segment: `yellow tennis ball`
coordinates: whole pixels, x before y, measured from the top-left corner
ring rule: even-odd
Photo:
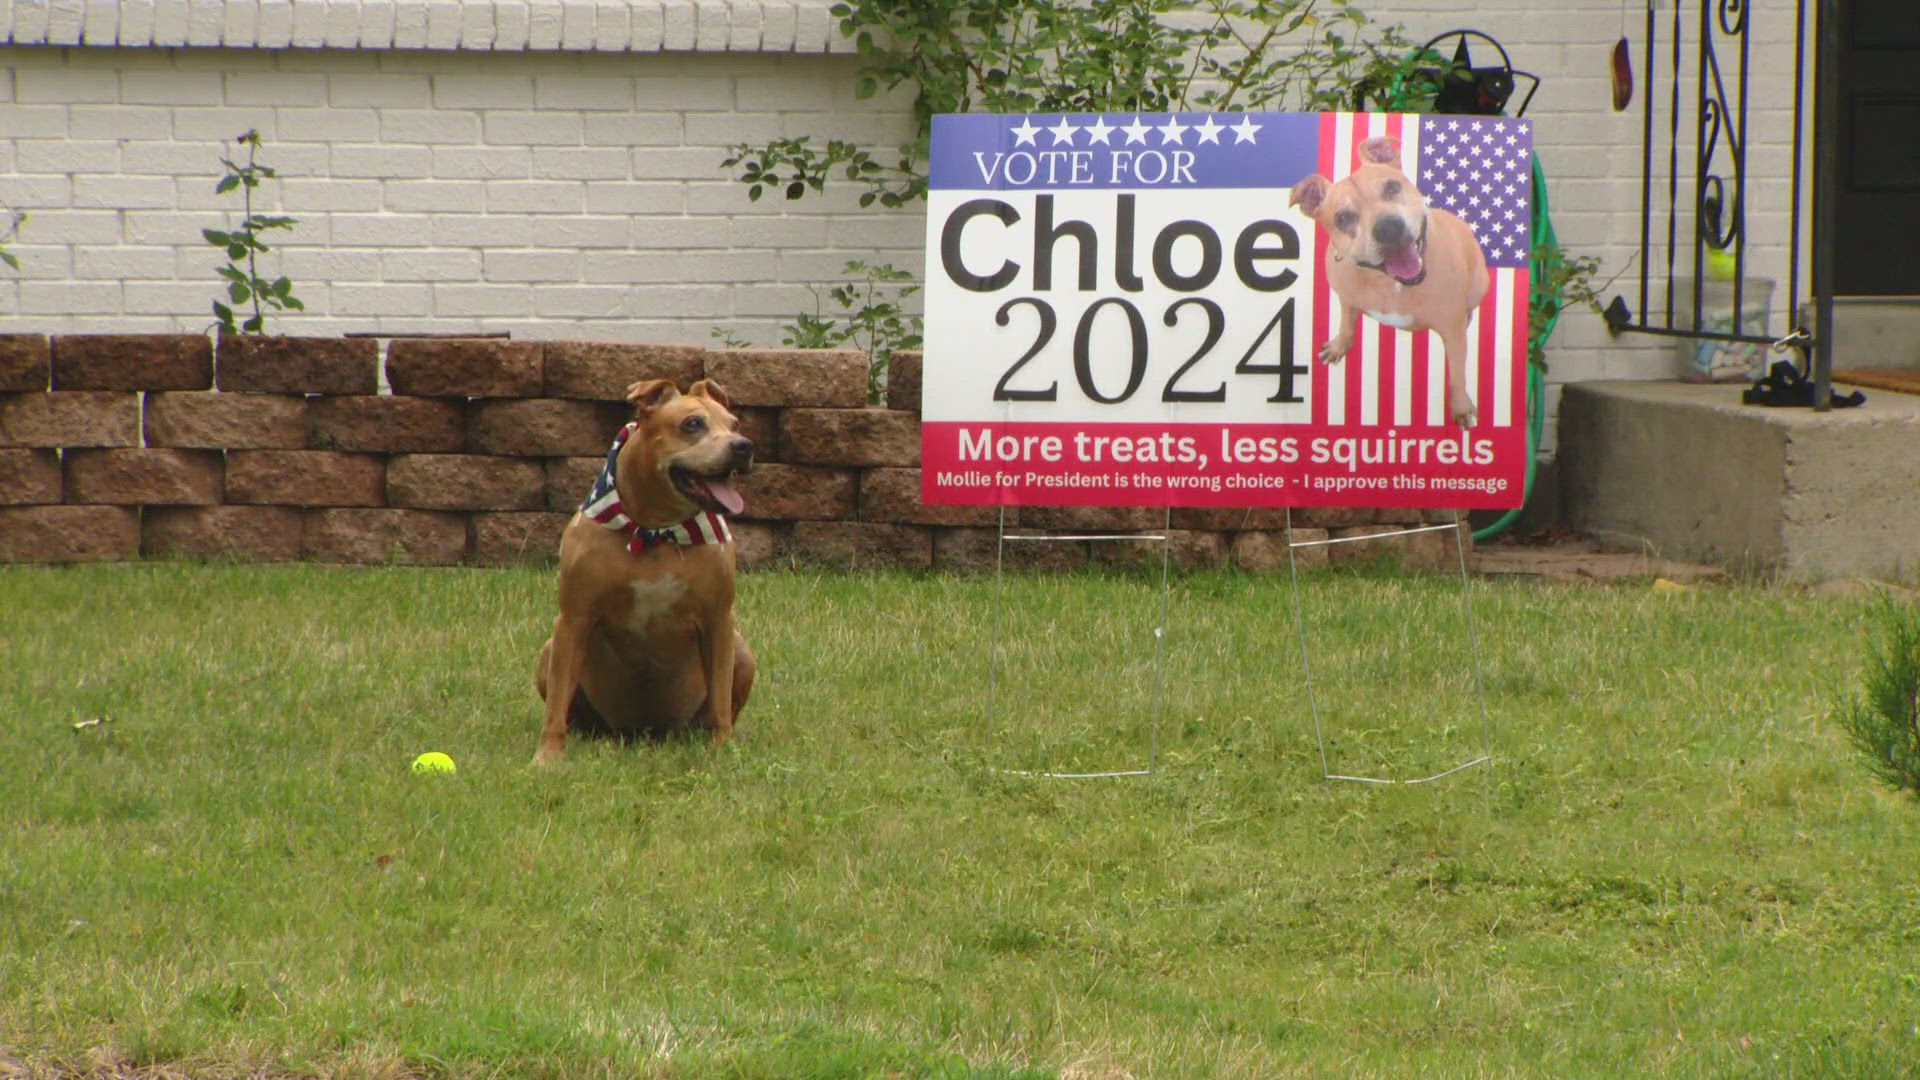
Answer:
[[[456,764],[447,754],[440,752],[427,752],[419,755],[413,762],[411,767],[414,774],[450,774],[456,771]]]
[[[1706,255],[1706,263],[1710,277],[1716,280],[1729,281],[1734,278],[1736,270],[1736,260],[1733,252],[1722,249],[1709,249]]]

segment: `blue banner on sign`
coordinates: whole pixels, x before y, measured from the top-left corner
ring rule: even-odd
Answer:
[[[1285,188],[1316,170],[1320,119],[1314,114],[1238,113],[1127,113],[1123,114],[941,115],[934,117],[930,187],[937,190],[1060,190],[1220,188]]]

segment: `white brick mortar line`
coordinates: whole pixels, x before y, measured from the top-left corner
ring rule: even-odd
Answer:
[[[445,0],[0,0],[0,44],[66,46],[278,48],[390,49],[486,52],[766,52],[811,54],[851,52],[828,12],[832,0],[495,0],[491,3]]]

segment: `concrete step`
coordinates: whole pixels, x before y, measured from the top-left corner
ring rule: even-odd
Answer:
[[[1869,389],[1864,405],[1821,413],[1805,408],[1742,405],[1740,386],[1644,381],[1576,382],[1564,387],[1560,408],[1558,460],[1563,517],[1575,530],[1610,541],[1634,545],[1667,558],[1776,571],[1789,579],[1816,580],[1853,576],[1905,582],[1920,568],[1920,396]]]
[[[1835,298],[1833,366],[1837,369],[1860,368],[1920,368],[1920,298]]]

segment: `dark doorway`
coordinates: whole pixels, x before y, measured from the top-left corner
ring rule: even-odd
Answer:
[[[1820,110],[1832,118],[1831,130],[1838,139],[1834,200],[1834,293],[1844,296],[1920,296],[1920,3],[1915,0],[1840,0],[1848,12],[1838,79],[1838,99]]]

